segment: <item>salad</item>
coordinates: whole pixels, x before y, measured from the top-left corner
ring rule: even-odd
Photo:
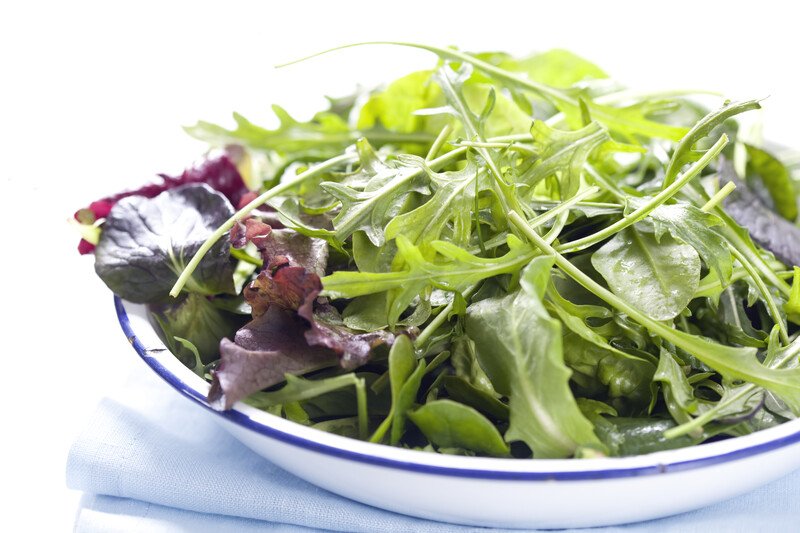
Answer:
[[[302,122],[275,105],[278,128],[264,128],[235,113],[233,129],[201,121],[186,131],[211,146],[203,162],[176,176],[93,202],[75,214],[83,253],[93,253],[97,275],[120,298],[145,305],[152,323],[173,355],[211,384],[208,401],[215,409],[227,410],[240,401],[313,428],[373,442],[441,453],[523,458],[560,458],[635,455],[743,435],[784,422],[800,414],[800,229],[797,222],[798,162],[749,133],[737,120],[760,107],[759,101],[730,102],[713,95],[682,91],[638,92],[618,86],[599,67],[567,51],[555,50],[524,57],[395,43],[429,50],[439,57],[430,70],[411,73],[380,88],[330,100],[329,108]]]

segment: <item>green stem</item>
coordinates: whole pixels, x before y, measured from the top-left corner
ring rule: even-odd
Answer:
[[[231,256],[239,260],[259,267],[263,266],[263,261],[260,259],[252,256],[243,250],[238,248],[231,247],[230,252]]]
[[[436,157],[452,131],[452,127],[449,123],[442,128],[442,129],[437,137],[432,144],[425,158],[426,161],[429,161]]]
[[[530,227],[536,228],[563,213],[567,213],[571,208],[577,205],[581,205],[582,200],[595,194],[601,190],[598,187],[592,186],[585,189],[566,201],[558,202],[554,202],[554,207],[527,221]],[[485,242],[486,249],[492,249],[507,242],[507,233],[503,232]],[[469,253],[477,253],[477,249],[471,248]]]
[[[453,145],[458,146],[465,146],[475,148],[481,148],[504,149],[512,150],[532,156],[536,155],[536,151],[529,147],[512,142],[509,143],[495,142],[462,141]]]
[[[664,437],[670,439],[678,437],[694,431],[715,420],[718,415],[719,411],[748,395],[753,393],[759,388],[763,388],[749,382],[749,384],[743,386],[741,391],[727,399],[721,400],[712,408],[696,417],[689,422],[670,429],[664,432]],[[800,353],[800,343],[796,342],[788,347],[785,354],[769,368],[779,369],[783,367]]]
[[[750,261],[748,261],[736,248],[731,248],[732,254],[742,265],[754,283],[766,305],[770,315],[777,326],[778,326],[781,339],[784,345],[789,344],[789,339],[787,327],[776,304],[765,283]]]
[[[723,290],[723,286],[719,279],[713,279],[713,280],[700,284],[697,289],[697,290],[692,298],[706,297],[710,297]],[[733,270],[729,283],[733,283],[749,276],[748,271],[742,267],[738,267]],[[793,271],[785,270],[777,270],[775,275],[782,279],[789,279],[793,277],[794,273]],[[782,264],[776,265],[776,269],[784,268]]]
[[[736,188],[736,184],[733,182],[729,182],[723,186],[723,188],[716,192],[712,198],[704,205],[700,209],[705,212],[709,212],[714,209]]]
[[[615,223],[589,236],[556,246],[556,250],[562,253],[569,253],[578,251],[589,247],[604,240],[609,237],[645,218],[648,214],[671,198],[684,186],[700,173],[722,150],[728,142],[728,136],[723,134],[717,142],[703,154],[701,158],[696,162],[682,175],[668,187],[664,189],[649,201]]]
[[[365,380],[360,377],[355,383],[357,402],[357,407],[359,431],[359,438],[366,441],[369,435],[368,420],[367,400],[365,384]]]
[[[430,337],[447,319],[448,315],[452,312],[454,305],[454,301],[449,303],[448,303],[446,307],[432,319],[430,323],[423,329],[414,341],[415,348],[420,349]],[[474,291],[478,288],[479,284],[475,283],[463,291],[462,296],[466,299],[470,297]]]

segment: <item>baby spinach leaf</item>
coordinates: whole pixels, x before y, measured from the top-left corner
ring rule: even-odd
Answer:
[[[139,196],[124,197],[113,208],[106,219],[95,253],[95,271],[113,292],[126,300],[137,303],[152,303],[166,298],[181,271],[215,229],[233,215],[233,208],[224,196],[203,184],[191,184],[166,191],[152,199]],[[230,259],[228,242],[220,241],[205,256],[185,287],[188,292],[204,295],[234,294],[233,265]]]
[[[685,447],[693,445],[705,440],[705,436],[699,438],[684,436],[669,439],[664,436],[665,431],[675,427],[676,423],[672,420],[667,419],[641,418],[613,418],[597,417],[593,419],[597,433],[604,444],[614,456],[632,456]]]
[[[533,260],[523,273],[522,289],[511,295],[486,299],[471,305],[467,311],[466,332],[476,345],[479,361],[498,392],[509,397],[510,425],[505,439],[509,441],[521,440],[526,443],[538,458],[570,457],[579,446],[600,447],[600,442],[593,432],[592,426],[580,412],[568,384],[570,372],[563,362],[560,323],[548,315],[541,300],[550,275],[553,262],[551,258],[541,257]]]
[[[654,235],[642,232],[632,226],[618,233],[592,255],[592,265],[603,276],[612,292],[652,318],[660,321],[673,319],[685,308],[696,292],[700,277],[700,259],[694,248],[663,234],[658,241]]]
[[[419,427],[428,439],[436,446],[447,448],[462,448],[482,454],[498,457],[509,457],[511,451],[494,425],[476,410],[468,406],[449,400],[444,399],[429,402],[408,414],[412,422]]]
[[[509,417],[509,409],[507,405],[491,394],[485,389],[477,387],[462,377],[454,376],[444,376],[441,382],[451,399],[474,408],[483,413],[498,420],[508,421]]]

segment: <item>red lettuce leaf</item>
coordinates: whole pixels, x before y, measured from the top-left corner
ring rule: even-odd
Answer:
[[[148,198],[154,198],[163,192],[183,185],[195,183],[205,183],[215,190],[223,194],[233,205],[237,205],[248,190],[235,165],[226,155],[215,158],[205,160],[198,165],[185,170],[181,175],[175,177],[160,173],[161,182],[148,184],[137,189],[118,193],[92,202],[86,207],[75,212],[74,218],[84,224],[91,224],[99,219],[106,218],[115,204],[121,199],[133,196],[142,196]],[[79,245],[79,250],[81,254],[89,253],[94,250],[94,246],[83,239]]]
[[[251,306],[254,318],[261,316],[274,304],[284,309],[296,311],[302,308],[311,311],[314,301],[322,289],[322,285],[319,276],[299,266],[280,266],[272,272],[268,269],[262,270],[254,281],[249,284],[244,290],[244,298]]]
[[[207,398],[211,406],[218,410],[230,409],[234,403],[257,391],[284,381],[286,373],[298,375],[337,364],[339,359],[336,353],[324,347],[308,345],[304,335],[307,325],[305,321],[291,312],[272,305],[267,312],[252,321],[237,332],[234,343],[224,337],[220,344],[220,362],[216,370],[212,371],[213,381]]]

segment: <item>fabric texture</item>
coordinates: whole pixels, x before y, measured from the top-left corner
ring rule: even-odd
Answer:
[[[85,492],[74,527],[77,532],[226,532],[272,531],[425,532],[492,531],[418,519],[374,508],[340,497],[297,478],[255,454],[222,429],[208,415],[173,390],[146,368],[138,369],[124,388],[102,401],[92,419],[73,446],[67,463],[67,485]],[[659,531],[687,533],[773,531],[795,531],[800,520],[800,472],[796,472],[748,494],[701,510],[659,520],[590,530],[600,532],[632,532]]]

